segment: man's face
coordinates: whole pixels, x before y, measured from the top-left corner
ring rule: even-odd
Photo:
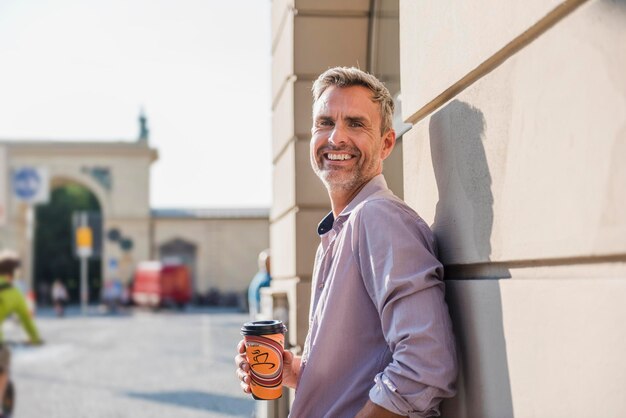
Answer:
[[[395,143],[395,134],[392,128],[381,136],[381,125],[380,106],[370,99],[371,95],[369,90],[361,86],[342,87],[330,86],[321,96],[314,105],[312,135],[310,150],[311,163],[314,171],[324,183],[329,191],[355,191],[372,178],[382,172],[382,162],[390,153]]]

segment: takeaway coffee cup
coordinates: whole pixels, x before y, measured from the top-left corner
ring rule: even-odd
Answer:
[[[274,320],[256,321],[245,323],[241,329],[246,349],[246,355],[250,368],[250,384],[253,397],[260,400],[270,400],[280,398],[282,393],[284,337],[286,328],[281,321]]]

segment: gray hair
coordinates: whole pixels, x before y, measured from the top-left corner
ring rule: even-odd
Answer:
[[[392,121],[394,109],[394,103],[390,93],[383,83],[374,76],[355,67],[335,67],[327,70],[319,76],[312,86],[312,91],[314,103],[318,100],[327,88],[331,86],[343,87],[360,86],[367,88],[372,94],[371,98],[373,102],[378,103],[380,107],[381,123],[381,134],[383,134],[392,128]]]

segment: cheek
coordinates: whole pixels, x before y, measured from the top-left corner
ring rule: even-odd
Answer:
[[[378,152],[379,150],[370,138],[362,138],[357,141],[354,141],[354,144],[364,156],[370,157]]]
[[[319,135],[313,135],[310,142],[310,149],[311,153],[316,153],[317,150],[323,145],[323,141],[321,136]]]

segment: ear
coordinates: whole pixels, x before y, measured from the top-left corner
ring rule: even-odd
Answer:
[[[381,159],[384,160],[390,155],[395,145],[396,141],[396,132],[391,128],[382,136]]]

